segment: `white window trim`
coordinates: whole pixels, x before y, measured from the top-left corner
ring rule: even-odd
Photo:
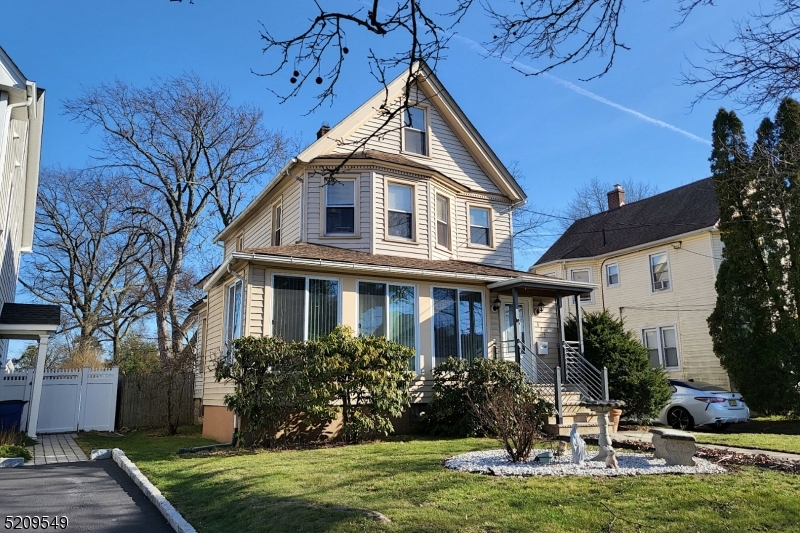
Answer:
[[[452,253],[454,249],[454,224],[455,218],[454,214],[455,208],[454,204],[455,198],[450,195],[438,190],[434,190],[434,223],[435,247],[438,249],[447,253]],[[441,196],[448,201],[449,212],[448,214],[449,218],[448,225],[450,246],[446,247],[439,244],[438,239],[438,200],[437,196]]]
[[[431,149],[430,106],[421,103],[411,104],[409,102],[409,107],[415,107],[424,110],[425,114],[425,128],[426,154],[420,154],[415,152],[407,151],[405,145],[405,110],[401,113],[399,113],[400,123],[401,153],[408,154],[413,156],[431,159]],[[422,131],[415,128],[411,128],[417,131]]]
[[[418,239],[419,235],[418,223],[419,207],[417,184],[413,182],[388,177],[384,179],[384,240],[408,244],[420,244]],[[412,235],[411,239],[395,236],[389,234],[389,184],[394,184],[411,187],[412,191],[413,207],[411,227]]]
[[[645,331],[650,330],[655,330],[657,334],[659,359],[660,367],[670,372],[682,370],[681,344],[678,327],[676,323],[665,323],[667,324],[649,325],[643,326],[640,328],[641,340],[642,345],[646,347],[645,342]],[[678,365],[673,367],[666,366],[663,350],[663,342],[662,329],[674,329],[676,342],[676,352],[678,360]]]
[[[347,238],[360,238],[360,183],[359,176],[356,175],[336,176],[337,181],[354,181],[354,202],[353,206],[354,212],[354,233],[328,233],[327,222],[327,185],[321,187],[320,202],[320,226],[322,230],[320,238],[326,239]]]
[[[244,249],[244,232],[241,232],[237,234],[235,244],[235,251],[240,252]]]
[[[277,201],[273,203],[271,207],[270,230],[270,244],[275,247],[275,234],[276,230],[275,226],[275,222],[277,210],[279,207],[281,210],[280,225],[279,229],[281,233],[281,241],[279,245],[283,245],[283,228],[284,230],[283,218],[282,195]]]
[[[618,288],[621,284],[621,279],[619,263],[617,261],[613,262],[604,264],[604,271],[603,273],[605,285],[608,288]],[[608,269],[612,266],[617,266],[617,278],[618,278],[617,282],[613,284],[609,283],[608,278],[609,280]]]
[[[473,248],[487,250],[493,250],[496,248],[495,244],[496,244],[494,232],[494,210],[491,205],[469,202],[467,202],[466,216],[467,218],[466,223],[467,231],[466,240],[468,248]],[[488,211],[489,225],[488,231],[489,241],[489,247],[481,244],[472,243],[471,238],[471,226],[470,211],[472,208],[481,209]]]
[[[575,267],[569,269],[569,276],[568,280],[573,282],[573,272],[578,271],[588,271],[589,276],[589,283],[593,283],[593,268],[590,266],[585,266],[581,267]],[[590,298],[587,300],[580,300],[581,306],[588,305],[592,305],[596,302],[593,289],[590,294]]]
[[[487,296],[486,291],[479,288],[472,289],[461,286],[455,286],[443,284],[431,285],[429,294],[430,300],[431,318],[431,331],[430,335],[431,345],[431,370],[435,369],[436,365],[435,342],[435,331],[433,326],[434,306],[434,288],[457,290],[457,304],[461,291],[472,292],[481,292],[481,302],[483,307],[484,353],[484,359],[489,359],[489,348],[488,350],[490,332],[489,331],[489,319],[488,315],[491,311],[486,308]],[[460,338],[457,344],[458,358],[462,359],[461,348]]]
[[[338,281],[337,302],[337,325],[342,325],[342,312],[343,304],[342,300],[343,288],[343,280],[340,278],[320,275],[308,274],[299,274],[295,272],[287,271],[275,271],[271,273],[270,284],[270,297],[269,308],[270,308],[269,333],[271,337],[274,333],[274,280],[275,276],[301,278],[305,278],[304,301],[304,324],[303,341],[308,341],[309,289],[309,279],[313,279],[334,281]]]
[[[671,260],[667,248],[662,250],[656,251],[648,254],[647,261],[648,276],[650,289],[651,294],[669,293],[673,291],[673,280],[671,266]],[[667,261],[667,268],[669,280],[669,288],[657,290],[654,287],[654,282],[652,266],[652,256],[661,255],[666,255]]]
[[[356,329],[355,334],[360,335],[359,326],[360,316],[361,312],[360,307],[359,287],[362,282],[375,284],[380,283],[386,285],[387,289],[385,299],[385,308],[387,312],[386,332],[388,336],[389,323],[388,320],[389,298],[388,285],[413,287],[415,296],[414,301],[415,325],[415,374],[419,376],[422,372],[422,356],[420,352],[420,297],[419,286],[416,284],[399,282],[381,279],[360,278],[356,280],[356,289],[355,293],[356,305],[355,304],[356,312],[355,319]]]

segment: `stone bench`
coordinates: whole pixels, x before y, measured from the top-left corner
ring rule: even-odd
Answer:
[[[649,430],[652,435],[652,443],[655,449],[654,456],[657,458],[665,459],[667,465],[690,466],[696,466],[693,457],[696,452],[696,440],[694,435],[683,431],[671,429],[654,428]]]

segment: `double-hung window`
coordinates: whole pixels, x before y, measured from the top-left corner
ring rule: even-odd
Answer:
[[[571,270],[571,280],[581,282],[587,283],[591,283],[591,270],[588,268],[583,268],[581,269],[575,269]],[[586,294],[580,294],[580,301],[584,303],[593,303],[593,293]]]
[[[450,221],[450,202],[448,198],[437,193],[436,200],[437,244],[449,250],[451,249],[450,240],[451,236]]]
[[[403,129],[403,133],[404,151],[422,155],[428,155],[427,136],[427,124],[426,109],[419,107],[410,107],[404,112]]]
[[[326,226],[325,233],[329,235],[334,234],[355,234],[355,180],[337,180],[334,182],[330,183],[325,186],[325,222]]]
[[[243,284],[240,279],[226,286],[225,293],[224,344],[223,349],[229,359],[232,354],[232,341],[242,336],[242,323],[243,305],[242,296]]]
[[[273,211],[272,246],[281,246],[282,213],[282,204],[279,203],[274,206]]]
[[[273,280],[273,335],[280,337],[287,342],[296,341],[315,340],[330,333],[339,322],[339,281],[335,279],[274,275]]]
[[[433,291],[434,311],[433,318],[434,340],[434,365],[438,365],[450,357],[465,359],[470,362],[475,359],[485,357],[484,307],[482,292],[434,287]]]
[[[667,291],[671,288],[671,284],[669,266],[668,256],[666,252],[649,255],[650,268],[651,284],[653,292]]]
[[[393,341],[412,349],[416,354],[417,348],[416,333],[417,321],[416,289],[414,285],[390,284],[379,282],[367,282],[363,281],[358,283],[358,300],[359,334],[379,336],[384,336]],[[409,369],[413,371],[417,369],[416,355],[409,361]]]
[[[618,263],[611,263],[606,265],[605,269],[606,273],[606,287],[613,287],[618,286],[620,282],[619,271],[619,267]]]
[[[491,245],[491,214],[489,209],[470,206],[469,211],[469,221],[470,243],[490,247]]]
[[[654,368],[661,367],[669,369],[679,368],[680,366],[678,351],[676,329],[673,325],[642,329],[642,337],[644,346],[648,349],[651,364]]]
[[[388,187],[388,236],[396,237],[414,240],[414,186],[389,182]]]

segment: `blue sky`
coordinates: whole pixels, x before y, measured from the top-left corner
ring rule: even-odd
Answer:
[[[436,73],[502,160],[519,160],[530,202],[548,211],[564,208],[577,186],[594,177],[610,182],[631,178],[656,184],[661,191],[707,176],[711,120],[720,106],[734,107],[730,101],[703,102],[690,109],[696,89],[679,85],[680,72],[689,68],[688,59],[700,61],[705,55],[697,48],[711,38],[725,42],[732,33],[732,20],[741,18],[754,3],[731,0],[724,6],[699,9],[684,25],[672,30],[678,18],[672,1],[630,3],[621,20],[621,39],[633,50],[620,52],[611,72],[599,80],[580,83],[579,78],[596,72],[597,65],[585,63],[555,71],[552,76],[526,77],[494,58],[482,58],[475,44],[491,37],[491,28],[479,9],[461,25]],[[310,141],[322,122],[335,123],[379,89],[368,73],[365,57],[369,48],[392,44],[366,40],[355,31],[350,31],[348,64],[335,101],[309,116],[302,116],[313,104],[311,93],[282,105],[266,88],[288,87],[288,81],[260,77],[251,72],[268,70],[259,35],[261,20],[278,35],[288,35],[301,26],[314,8],[312,0],[296,0],[291,2],[195,0],[194,4],[154,0],[115,2],[93,0],[34,0],[6,4],[0,26],[0,43],[27,76],[47,90],[43,165],[81,166],[88,160],[95,137],[62,115],[62,100],[79,96],[81,88],[111,81],[116,77],[134,84],[145,84],[155,76],[165,77],[191,71],[229,87],[234,101],[255,103],[264,109],[269,126]],[[528,267],[543,250],[531,250],[522,254],[517,267]],[[744,115],[750,131],[760,116]],[[338,0],[338,7],[359,2]],[[532,61],[522,68],[537,68]]]

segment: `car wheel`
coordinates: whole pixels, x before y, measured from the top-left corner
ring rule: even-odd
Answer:
[[[690,430],[694,428],[694,421],[690,413],[685,409],[681,407],[676,407],[669,411],[667,418],[668,424],[675,429],[684,430]]]

